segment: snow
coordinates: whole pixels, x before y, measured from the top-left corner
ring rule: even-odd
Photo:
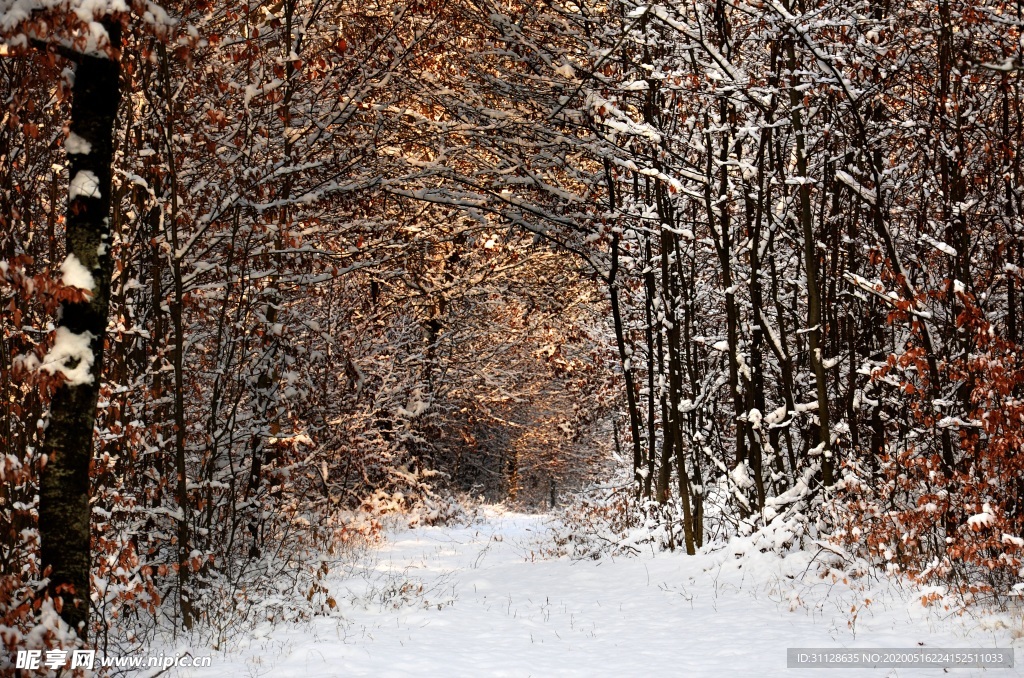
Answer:
[[[991,70],[1005,72],[1011,72],[1021,70],[1021,64],[1015,57],[1006,57],[1000,62],[986,62],[979,64],[984,68]]]
[[[71,181],[69,191],[69,199],[73,200],[79,197],[100,199],[99,181],[95,173],[88,170],[80,170],[75,175]]]
[[[860,184],[853,176],[846,172],[841,170],[836,170],[835,174],[837,179],[848,186],[852,190],[867,203],[874,206],[876,200],[876,196],[874,192]]]
[[[87,290],[91,290],[95,289],[95,281],[91,274],[74,254],[69,254],[61,266],[62,276],[62,281],[65,286],[81,288]]]
[[[69,132],[64,144],[67,154],[88,155],[92,150],[91,144],[83,138],[73,132]]]
[[[784,421],[789,413],[786,406],[782,405],[764,417],[764,424],[770,427],[774,426]]]
[[[575,70],[572,65],[567,62],[554,69],[554,72],[561,77],[568,79],[572,79],[575,78]]]
[[[1019,547],[1024,547],[1024,539],[1019,537],[1004,533],[1001,538],[1001,543],[1008,544]],[[1024,584],[1019,584],[1014,587],[1020,586],[1024,586]]]
[[[345,572],[329,575],[327,583],[338,606],[332,613],[301,624],[262,624],[213,658],[218,676],[229,678],[270,675],[281,678],[316,678],[332,676],[619,676],[666,675],[719,677],[732,675],[793,676],[786,666],[786,648],[1011,647],[1013,633],[1003,622],[973,615],[962,617],[923,603],[920,596],[885,579],[866,578],[860,583],[813,574],[821,552],[796,552],[786,557],[766,552],[750,538],[690,557],[678,552],[643,552],[637,557],[581,560],[545,555],[551,527],[559,525],[551,516],[513,514],[492,507],[482,521],[466,526],[391,531],[385,544]],[[845,669],[842,676],[943,676],[943,670]],[[957,677],[989,675],[982,670],[959,669]],[[175,675],[201,677],[210,671],[185,669]],[[1019,669],[1001,670],[998,676],[1022,675]]]
[[[967,523],[972,529],[977,530],[995,524],[996,520],[996,516],[993,514],[991,506],[987,503],[985,503],[982,508],[982,512],[974,515],[968,518]]]
[[[946,243],[933,238],[927,234],[921,234],[920,239],[933,247],[937,250],[948,256],[957,257],[957,251],[951,246]]]
[[[74,333],[64,327],[58,327],[56,331],[56,338],[53,346],[43,359],[41,368],[51,374],[62,373],[70,385],[81,385],[91,383],[93,379],[91,372],[95,357],[91,347],[91,342],[95,337],[90,332]]]
[[[842,356],[836,356],[831,358],[825,358],[821,359],[821,363],[824,369],[831,369],[837,365],[842,361]]]
[[[754,483],[749,474],[747,466],[745,462],[739,462],[736,466],[730,473],[730,477],[737,487],[744,489],[753,487]]]

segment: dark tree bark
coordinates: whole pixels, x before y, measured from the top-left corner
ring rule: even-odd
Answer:
[[[791,121],[795,142],[796,172],[801,181],[798,188],[799,208],[798,218],[802,237],[808,303],[807,318],[807,331],[809,364],[815,379],[818,421],[822,460],[822,479],[824,486],[829,487],[834,482],[827,380],[823,363],[824,338],[818,267],[817,241],[815,236],[811,210],[811,186],[808,182],[808,168],[802,97],[798,89],[799,81],[793,75],[793,84],[790,89]],[[790,74],[795,74],[797,66],[794,43],[787,39],[786,49]]]
[[[87,635],[89,608],[90,538],[90,495],[89,466],[92,455],[93,433],[103,360],[103,348],[108,311],[112,265],[110,242],[111,169],[114,125],[120,98],[120,67],[121,25],[108,17],[101,22],[110,37],[111,58],[78,54],[74,78],[70,131],[86,143],[72,144],[68,154],[71,185],[66,220],[66,249],[69,257],[74,256],[92,276],[94,285],[85,302],[62,304],[58,326],[58,337],[63,333],[88,338],[93,361],[87,377],[77,378],[85,356],[68,358],[59,368],[77,375],[57,388],[51,403],[49,421],[42,449],[47,461],[41,477],[39,519],[42,564],[49,574],[48,592],[61,603],[61,616],[84,640]]]
[[[633,447],[633,466],[638,498],[642,494],[644,487],[643,471],[644,472],[640,433],[641,423],[634,376],[632,371],[631,358],[626,351],[625,332],[622,318],[617,277],[619,266],[620,235],[613,231],[611,239],[611,265],[607,280],[611,304],[616,341],[623,371]],[[605,164],[606,182],[609,190],[609,204],[612,212],[617,208],[617,204],[610,164],[606,159]]]
[[[678,490],[683,512],[684,541],[687,554],[695,554],[694,512],[691,507],[690,486],[690,477],[686,467],[685,448],[683,444],[680,405],[682,397],[682,365],[680,357],[680,327],[674,311],[678,296],[671,272],[671,255],[675,250],[675,233],[664,226],[661,230],[661,271],[664,284],[663,290],[666,319],[666,341],[669,363],[669,407],[666,419],[663,423],[666,438],[671,437],[675,453]],[[660,182],[656,187],[658,204],[666,226],[671,222]]]

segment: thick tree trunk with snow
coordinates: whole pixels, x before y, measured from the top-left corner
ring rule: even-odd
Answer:
[[[68,258],[63,268],[65,283],[89,290],[85,302],[62,304],[57,331],[57,344],[44,365],[49,371],[62,373],[66,379],[53,396],[43,450],[48,460],[41,478],[39,519],[42,565],[49,570],[49,592],[62,601],[61,617],[84,639],[87,633],[89,609],[90,536],[89,473],[108,310],[112,262],[109,249],[110,243],[111,165],[113,154],[113,129],[120,98],[120,24],[110,19],[104,22],[115,58],[78,55],[74,78],[70,133],[66,143],[69,162],[70,185],[66,224],[66,248]]]

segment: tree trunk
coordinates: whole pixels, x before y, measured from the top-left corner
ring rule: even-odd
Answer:
[[[822,460],[822,482],[827,488],[833,484],[833,463],[831,445],[831,433],[826,375],[824,370],[822,314],[816,250],[817,243],[812,220],[810,193],[811,189],[808,174],[805,133],[802,114],[803,104],[802,95],[799,90],[799,81],[794,77],[790,88],[792,129],[796,140],[795,156],[797,174],[801,181],[798,188],[799,206],[798,218],[804,247],[804,262],[808,302],[807,336],[810,367],[815,379]],[[795,48],[790,40],[787,44],[788,65],[791,74],[796,72]]]
[[[627,354],[624,328],[621,310],[617,277],[619,264],[620,235],[613,231],[611,239],[611,265],[607,280],[611,305],[616,342],[623,371],[633,447],[633,466],[638,498],[642,494],[644,487],[644,470],[640,433],[641,426],[639,405],[637,401],[631,356]],[[606,159],[605,164],[606,181],[609,192],[609,204],[613,213],[617,204],[610,164]]]
[[[88,633],[90,553],[90,494],[89,467],[92,454],[93,434],[103,361],[103,348],[108,312],[112,266],[110,238],[111,169],[114,125],[120,98],[120,68],[121,24],[108,18],[101,22],[108,33],[113,56],[78,55],[69,128],[77,143],[68,143],[70,187],[66,223],[66,248],[69,262],[74,257],[93,279],[88,300],[83,302],[62,304],[57,330],[58,341],[68,347],[86,340],[88,348],[47,367],[68,377],[56,391],[50,405],[50,417],[41,451],[47,460],[40,479],[39,526],[42,565],[47,572],[49,594],[60,601],[60,615],[84,641]]]

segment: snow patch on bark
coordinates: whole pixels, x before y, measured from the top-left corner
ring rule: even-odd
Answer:
[[[69,132],[64,144],[67,154],[83,155],[87,155],[91,153],[92,147],[88,141],[73,132]]]
[[[69,199],[73,200],[79,197],[99,199],[101,196],[99,188],[99,180],[93,171],[85,170],[78,171],[71,181],[69,191]]]
[[[62,277],[62,281],[65,286],[74,287],[85,289],[90,291],[95,289],[95,281],[92,275],[74,254],[69,254],[61,266]]]
[[[87,331],[80,334],[75,333],[64,327],[58,327],[56,331],[56,339],[53,346],[44,358],[41,368],[51,374],[61,373],[67,380],[70,385],[82,385],[91,383],[93,379],[91,372],[95,360],[95,356],[91,347],[91,342],[96,336]]]

